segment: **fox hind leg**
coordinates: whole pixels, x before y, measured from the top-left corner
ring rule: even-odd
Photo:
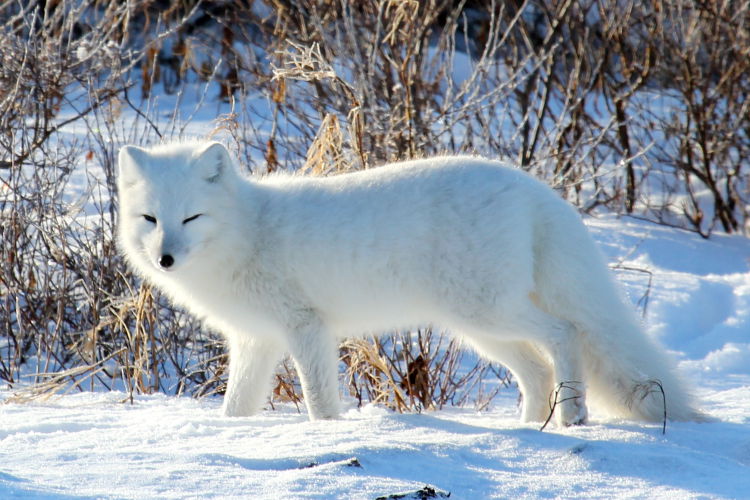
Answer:
[[[558,424],[563,426],[578,425],[586,423],[588,417],[586,405],[584,376],[581,359],[581,350],[579,333],[571,323],[548,314],[532,304],[515,319],[517,331],[523,331],[535,340],[535,344],[543,348],[552,359],[555,387],[549,395],[549,408],[554,410]]]
[[[555,382],[552,365],[540,350],[529,341],[507,341],[498,339],[494,336],[484,336],[466,339],[480,355],[494,362],[498,362],[510,370],[517,382],[522,396],[522,407],[521,422],[544,422],[548,417],[550,410],[548,400],[549,396],[554,390]]]
[[[580,339],[574,326],[569,322],[546,313],[529,302],[513,309],[512,314],[499,315],[494,321],[481,327],[482,335],[468,339],[481,353],[506,365],[517,377],[524,400],[522,417],[523,421],[545,421],[553,408],[559,424],[564,426],[584,424],[587,420],[587,412],[585,402],[585,387],[580,356]]]

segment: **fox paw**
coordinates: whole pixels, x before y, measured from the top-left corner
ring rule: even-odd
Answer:
[[[557,420],[558,424],[565,427],[586,424],[588,420],[588,415],[585,403],[585,391],[582,382],[564,382],[559,384],[553,394],[554,398],[551,405],[552,411],[556,412]]]

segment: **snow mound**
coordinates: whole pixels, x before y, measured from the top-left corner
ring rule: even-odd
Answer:
[[[750,287],[747,259],[750,243],[745,238],[717,236],[710,242],[688,233],[646,223],[611,217],[587,221],[631,299],[644,314],[647,331],[680,357],[683,369],[703,401],[703,410],[717,420],[710,423],[669,423],[665,435],[659,425],[594,420],[589,426],[539,431],[538,426],[519,424],[514,390],[503,391],[486,414],[459,408],[420,414],[395,414],[375,405],[348,409],[340,420],[311,422],[287,405],[250,418],[227,418],[221,415],[219,397],[196,400],[158,395],[137,397],[134,404],[122,404],[125,393],[82,393],[43,403],[0,404],[0,498],[258,498],[262,499],[331,498],[441,498],[471,499],[480,498],[744,498],[750,490]],[[0,389],[0,402],[11,394]]]

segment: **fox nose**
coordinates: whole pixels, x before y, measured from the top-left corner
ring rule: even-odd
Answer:
[[[167,269],[171,267],[174,263],[174,258],[169,254],[164,254],[159,258],[158,262],[160,266],[164,269]]]

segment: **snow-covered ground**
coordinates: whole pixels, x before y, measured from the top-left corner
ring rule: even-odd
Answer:
[[[426,485],[451,498],[750,498],[750,240],[718,235],[707,241],[693,234],[635,220],[607,217],[587,220],[633,302],[646,310],[646,329],[675,353],[703,403],[704,410],[718,420],[710,423],[669,423],[663,436],[661,426],[594,418],[588,426],[540,431],[536,425],[519,424],[515,390],[505,390],[485,413],[462,409],[402,415],[372,405],[358,410],[353,404],[339,421],[310,422],[290,406],[249,418],[224,418],[220,411],[220,398],[199,400],[162,396],[138,397],[133,405],[119,402],[126,397],[120,393],[75,394],[46,402],[0,405],[0,498],[369,498],[422,490]],[[11,394],[0,390],[0,400]]]

